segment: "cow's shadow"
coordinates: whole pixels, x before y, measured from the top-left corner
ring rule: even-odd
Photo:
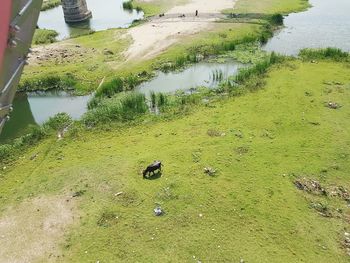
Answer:
[[[161,178],[162,174],[162,172],[160,171],[157,172],[153,173],[155,174],[151,173],[148,175],[143,177],[144,179],[151,180],[155,180]]]

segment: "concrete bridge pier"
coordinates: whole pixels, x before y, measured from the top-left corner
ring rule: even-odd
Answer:
[[[81,22],[87,20],[92,17],[92,13],[91,12],[87,7],[86,0],[61,0],[64,13],[64,16],[66,23],[74,23]]]

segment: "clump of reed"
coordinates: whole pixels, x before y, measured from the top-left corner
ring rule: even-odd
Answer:
[[[253,76],[257,76],[258,77],[266,73],[268,69],[271,65],[275,64],[284,60],[284,57],[276,54],[277,53],[272,52],[268,58],[250,67],[240,69],[239,73],[235,76],[235,81],[237,84],[241,84]]]
[[[343,61],[350,60],[350,54],[341,50],[341,49],[329,47],[328,48],[322,49],[304,49],[299,52],[299,56],[303,59],[306,60],[327,59],[331,59],[337,61]]]
[[[213,70],[211,76],[212,81],[215,82],[221,82],[223,80],[224,76],[224,74],[222,70],[220,68],[219,70],[217,69],[215,70]]]
[[[88,126],[93,126],[99,123],[104,123],[115,120],[120,121],[127,121],[135,119],[138,116],[147,112],[148,108],[146,101],[145,94],[131,92],[129,93],[121,94],[112,98],[103,100],[94,108],[90,110],[85,114],[83,118],[83,122]]]
[[[63,76],[53,75],[49,75],[39,78],[32,79],[28,79],[24,81],[19,84],[18,89],[20,91],[31,91],[44,90],[59,89],[61,90],[70,89],[74,88],[77,84],[77,82],[72,74],[67,73]]]

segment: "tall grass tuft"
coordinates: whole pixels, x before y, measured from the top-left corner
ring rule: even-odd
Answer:
[[[95,94],[95,97],[111,97],[117,93],[119,93],[123,91],[124,90],[123,86],[123,80],[120,78],[118,77],[108,82],[103,83],[97,90]]]
[[[320,49],[304,49],[300,51],[299,56],[303,59],[313,60],[318,59],[331,59],[337,61],[342,61],[349,60],[350,58],[350,54],[346,52],[343,52],[341,49],[329,47],[330,48]]]
[[[109,99],[105,99],[95,108],[89,111],[85,114],[83,118],[83,122],[88,126],[93,126],[99,123],[104,123],[109,122],[114,120],[123,121],[133,120],[138,116],[147,112],[148,108],[144,94],[137,93],[131,92],[133,93],[128,93],[115,97]]]
[[[154,108],[156,107],[157,100],[157,96],[155,92],[153,91],[150,92],[151,103],[151,107]]]
[[[276,54],[277,53],[271,52],[270,57],[250,67],[240,69],[239,73],[237,74],[235,78],[235,82],[238,84],[242,84],[253,76],[259,77],[260,76],[266,73],[269,67],[274,64],[284,61],[284,57]]]
[[[220,68],[220,70],[216,69],[217,70],[213,70],[212,73],[211,78],[213,81],[214,82],[221,82],[223,80],[224,76],[223,72]]]

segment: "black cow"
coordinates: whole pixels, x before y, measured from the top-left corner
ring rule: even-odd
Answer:
[[[155,161],[155,162],[147,166],[147,167],[143,172],[143,178],[146,178],[147,173],[149,176],[151,172],[154,175],[157,170],[161,171],[162,163],[159,161]]]

